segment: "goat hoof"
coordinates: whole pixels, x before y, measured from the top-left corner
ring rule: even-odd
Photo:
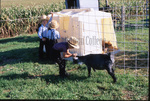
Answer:
[[[112,82],[116,83],[117,80],[116,79]]]

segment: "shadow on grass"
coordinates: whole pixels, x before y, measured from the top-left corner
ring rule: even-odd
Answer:
[[[19,36],[21,37],[16,37],[4,39],[0,39],[0,42],[1,44],[9,42],[34,42],[39,41],[39,38],[37,36],[36,38],[31,36]]]
[[[11,74],[3,76],[0,76],[0,79],[11,80],[23,78],[21,79],[35,79],[40,78],[40,79],[45,81],[47,84],[52,83],[54,83],[55,84],[65,80],[66,81],[67,80],[71,81],[69,80],[73,81],[76,80],[81,81],[88,78],[87,76],[79,76],[75,74],[71,74],[67,77],[64,78],[59,76],[60,75],[52,75],[54,74],[50,75],[31,75],[27,72],[20,74]]]
[[[31,48],[26,48],[26,45],[25,47],[20,49],[18,48],[17,47],[17,46],[12,46],[14,45],[8,46],[6,45],[5,47],[1,47],[2,50],[2,48],[6,48],[6,49],[10,47],[11,47],[13,48],[12,49],[7,51],[1,52],[0,53],[0,66],[3,66],[9,64],[23,63],[26,62],[37,62],[41,64],[45,64],[49,63],[50,64],[54,64],[54,63],[45,58],[43,60],[39,60],[39,56],[38,58],[39,53],[38,50],[39,52],[39,47]],[[11,43],[14,42],[18,42],[19,45],[20,42],[27,43],[39,42],[39,38],[36,36],[18,36],[20,37],[16,37],[4,39],[0,39],[0,44],[5,44],[9,42]],[[43,55],[46,57],[46,54]],[[13,47],[15,48],[14,50]]]
[[[0,66],[3,66],[9,64],[21,63],[28,62],[37,62],[41,64],[45,64],[50,63],[48,64],[53,64],[53,62],[52,62],[47,59],[39,60],[38,55],[38,49],[39,51],[38,47],[34,48],[31,48],[17,49],[12,50],[3,52],[0,52]]]
[[[129,51],[123,51],[115,55],[116,56],[115,63],[116,67],[121,69],[122,67],[122,69],[127,68],[133,69],[137,68],[138,69],[143,68],[147,69],[148,67],[148,57],[149,59],[148,51],[146,52],[147,51],[143,52]]]

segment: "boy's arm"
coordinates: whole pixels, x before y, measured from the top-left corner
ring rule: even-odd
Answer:
[[[40,39],[44,38],[42,36],[42,27],[39,27],[38,35]]]
[[[47,24],[46,25],[47,29],[48,28],[48,24],[52,21],[53,15],[52,11],[51,14],[50,12],[51,16]]]
[[[57,32],[57,39],[60,39],[60,34],[61,33]]]
[[[76,57],[77,56],[76,52],[75,54],[71,54],[69,51],[69,50],[68,48],[67,52],[63,52],[63,57],[65,58],[72,57],[70,56]]]

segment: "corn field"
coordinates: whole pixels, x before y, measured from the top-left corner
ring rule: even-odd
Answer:
[[[100,0],[100,6],[102,10],[107,11],[113,13],[113,9],[114,10],[117,16],[117,18],[120,18],[121,20],[121,10],[118,8],[122,8],[120,7],[122,6],[126,7],[126,13],[125,11],[126,17],[127,20],[130,15],[135,15],[137,13],[136,11],[136,7],[138,7],[138,11],[138,15],[142,15],[146,14],[146,4],[146,0],[109,0],[108,4],[106,4],[110,6],[109,7],[105,7],[106,5],[105,0]],[[128,19],[132,19],[131,17]],[[149,4],[149,3],[147,4],[148,6]]]
[[[146,4],[146,0],[107,0],[108,1],[108,5],[111,7],[116,7],[125,6],[129,7],[130,6],[136,6],[137,5],[142,6]],[[106,4],[106,0],[100,0],[99,1],[100,3],[100,7],[104,7]]]
[[[46,4],[48,5],[41,5],[37,7],[32,7],[26,8],[22,6],[17,7],[13,6],[9,8],[5,8],[1,10],[1,18],[0,25],[1,23],[0,32],[0,38],[16,36],[23,32],[29,33],[33,33],[36,32],[37,26],[39,23],[39,17],[44,14],[46,15],[50,14],[51,11],[56,12],[57,12],[65,8],[65,4],[64,2],[60,2],[58,3],[53,3],[50,5]]]
[[[0,29],[0,38],[16,36],[23,32],[28,33],[35,33],[38,25],[39,23],[39,17],[44,14],[46,15],[50,14],[51,11],[56,12],[60,11],[63,9],[65,9],[65,3],[63,2],[59,2],[59,3],[43,4],[43,5],[27,7],[21,6],[12,6],[8,8],[4,8],[1,10]],[[106,12],[107,11],[112,13],[113,20],[114,19],[119,21],[121,18],[121,10],[119,9],[121,6],[125,6],[126,8],[125,12],[126,16],[125,15],[126,19],[132,19],[132,16],[127,16],[129,15],[134,15],[137,14],[136,6],[138,5],[138,15],[146,15],[145,4],[146,6],[146,0],[109,0],[109,3],[110,9],[106,9]],[[105,5],[105,0],[100,0],[100,7],[104,7]],[[133,16],[133,20],[135,17]],[[104,8],[103,11],[105,11],[105,10]],[[119,23],[121,23],[120,21]]]

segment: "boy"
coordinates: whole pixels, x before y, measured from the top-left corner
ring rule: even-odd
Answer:
[[[49,24],[49,28],[50,28],[48,31],[47,35],[46,36],[46,49],[48,52],[48,54],[47,54],[51,61],[52,52],[52,48],[54,44],[58,43],[57,39],[60,39],[60,35],[58,31],[56,30],[59,26],[59,25],[56,20],[52,20]]]
[[[61,58],[60,53],[61,52],[63,52],[63,57],[66,58],[73,56],[71,57],[76,57],[77,55],[77,53],[71,54],[69,51],[69,49],[75,49],[73,48],[79,49],[78,41],[79,43],[78,39],[77,39],[74,37],[70,37],[68,41],[66,42],[61,42],[54,45],[52,49],[52,58],[57,64],[58,62],[59,68],[59,73],[61,77],[65,77],[69,75],[68,74],[65,70],[66,64],[65,60]]]
[[[53,17],[53,13],[51,11],[52,16],[50,18],[48,22],[48,17],[45,15],[44,14],[41,18],[41,26],[39,28],[38,35],[40,39],[39,53],[39,59],[43,59],[43,47],[46,43],[46,38],[45,38],[48,31],[48,26],[49,22],[51,22]]]

